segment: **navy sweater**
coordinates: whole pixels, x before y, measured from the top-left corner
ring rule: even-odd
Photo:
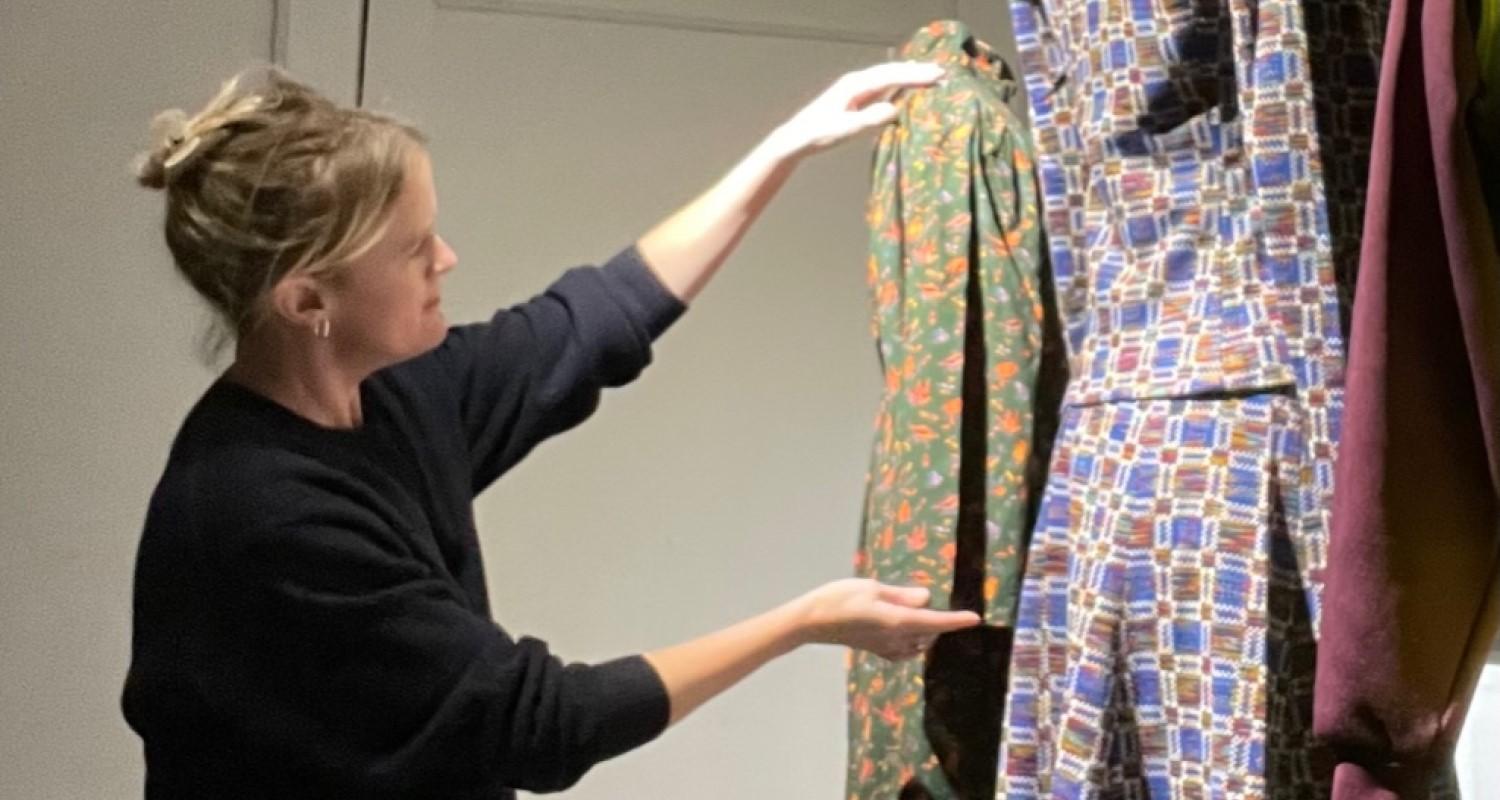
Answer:
[[[184,421],[150,505],[136,564],[132,658],[122,700],[125,717],[145,742],[147,798],[513,798],[515,789],[550,792],[571,786],[591,765],[654,739],[669,720],[667,694],[655,672],[638,656],[598,665],[565,665],[535,638],[514,639],[490,617],[471,499],[545,438],[578,424],[596,408],[602,388],[629,382],[650,362],[650,344],[683,310],[630,249],[603,267],[570,270],[542,295],[479,324],[454,328],[439,349],[371,376],[361,387],[364,422],[358,430],[323,429],[249,390],[223,380],[213,384]]]

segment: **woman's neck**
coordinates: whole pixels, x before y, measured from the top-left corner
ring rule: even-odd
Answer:
[[[359,387],[365,375],[353,375],[337,366],[327,339],[313,343],[299,342],[293,346],[262,340],[244,339],[237,342],[234,361],[224,373],[224,378],[261,394],[320,427],[336,429],[352,429],[360,427],[363,421]]]

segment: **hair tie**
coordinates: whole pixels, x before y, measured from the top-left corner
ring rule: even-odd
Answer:
[[[181,109],[170,109],[159,114],[152,122],[152,131],[155,142],[155,150],[166,182],[170,183],[176,175],[189,166],[195,157],[206,151],[207,145],[223,137],[224,131],[214,130],[204,134],[190,134],[192,120]]]
[[[152,120],[151,131],[155,147],[160,152],[165,152],[175,147],[187,138],[187,130],[189,119],[185,112],[180,109],[170,109],[160,113]]]

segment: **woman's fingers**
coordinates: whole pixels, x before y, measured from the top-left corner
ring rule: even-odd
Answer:
[[[871,648],[878,655],[888,660],[897,661],[917,657],[929,650],[940,635],[980,624],[980,618],[971,611],[947,612],[925,609],[900,608],[894,614],[892,630],[878,646]]]
[[[926,606],[930,599],[930,592],[927,588],[918,586],[900,586],[885,584],[879,584],[877,588],[877,597],[886,602],[913,608],[920,608]]]
[[[887,62],[849,73],[836,84],[848,97],[851,108],[861,106],[873,99],[884,96],[892,90],[933,85],[944,73],[942,66],[929,62]]]
[[[940,611],[924,607],[930,601],[930,591],[924,587],[887,585],[868,579],[842,579],[824,585],[807,596],[812,604],[811,617],[814,640],[841,644],[872,652],[886,659],[897,660],[915,657],[926,651],[938,636],[980,624],[981,618],[971,611]]]
[[[926,608],[931,593],[925,587],[897,586],[878,584],[876,588],[877,601],[884,606],[881,615],[885,630],[879,641],[869,648],[882,658],[897,661],[916,657],[926,652],[939,635],[979,625],[981,618],[971,611],[942,611]]]
[[[901,608],[894,611],[892,624],[908,636],[936,635],[972,627],[980,623],[980,617],[972,611],[941,611],[923,608]]]
[[[881,101],[849,113],[853,131],[857,132],[884,125],[896,119],[899,112],[897,107],[889,102]]]
[[[824,149],[864,131],[890,122],[897,117],[897,108],[890,96],[900,89],[932,85],[943,75],[943,67],[928,62],[888,62],[845,74],[783,125],[777,135],[788,147],[788,153],[801,154]]]

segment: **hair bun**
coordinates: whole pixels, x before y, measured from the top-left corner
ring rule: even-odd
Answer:
[[[150,128],[154,147],[160,150],[172,147],[186,139],[189,122],[189,116],[181,109],[173,108],[161,112],[153,118]]]
[[[139,185],[149,189],[158,190],[166,189],[167,183],[167,175],[162,163],[161,154],[153,150],[138,155],[133,162],[132,170]]]
[[[185,111],[173,108],[162,112],[154,117],[150,125],[152,148],[137,157],[134,167],[137,180],[143,186],[153,189],[164,189],[170,182],[174,168],[180,167],[182,160],[176,153],[186,139],[189,119]]]
[[[136,158],[134,170],[138,183],[148,188],[165,189],[201,158],[237,130],[241,130],[265,110],[282,104],[285,91],[306,102],[321,102],[333,108],[331,103],[288,78],[275,67],[249,68],[223,84],[218,93],[203,109],[192,115],[176,107],[157,114],[150,124],[152,148]]]

